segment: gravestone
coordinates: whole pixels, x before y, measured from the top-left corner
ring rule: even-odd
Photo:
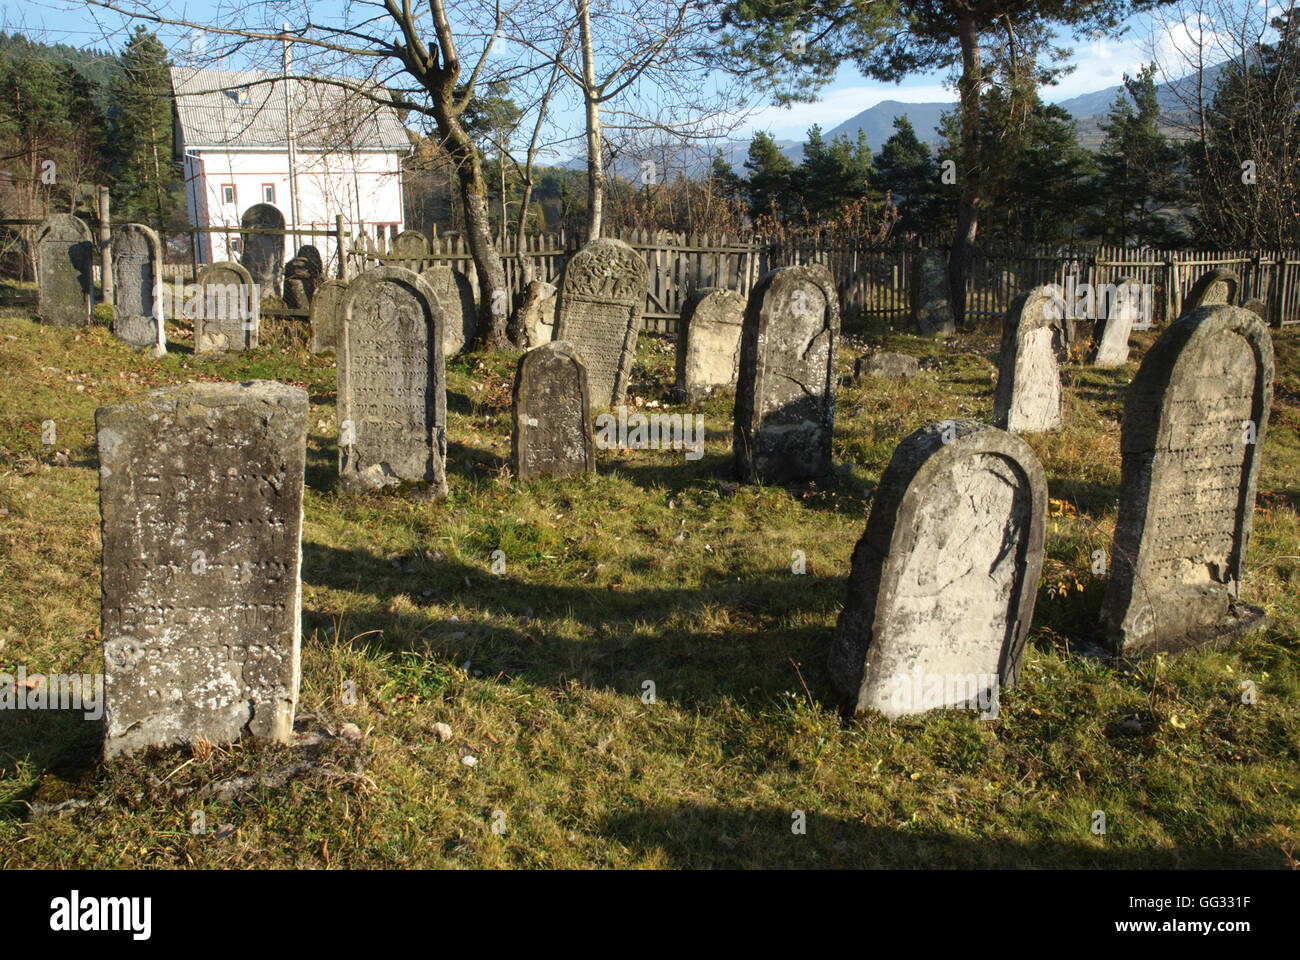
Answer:
[[[433,290],[442,311],[445,324],[443,343],[445,356],[455,356],[472,340],[477,326],[477,306],[471,285],[465,274],[446,264],[438,264],[423,271],[421,275]]]
[[[594,445],[591,430],[589,385],[585,366],[569,344],[556,340],[526,352],[518,363],[514,387],[512,445],[512,471],[521,481],[544,475],[562,477],[577,473],[593,473],[595,469]]]
[[[283,299],[287,308],[297,310],[309,310],[317,280],[317,276],[310,261],[296,256],[285,265]]]
[[[947,336],[955,333],[955,325],[951,303],[951,294],[948,280],[947,259],[941,251],[922,249],[914,257],[911,295],[913,319],[919,334],[923,336]]]
[[[734,389],[739,365],[739,353],[746,301],[740,293],[729,289],[701,288],[691,294],[682,308],[678,325],[675,392],[691,403],[702,400],[715,393]]]
[[[260,320],[260,288],[246,269],[238,263],[223,261],[201,267],[197,279],[200,296],[200,308],[195,319],[195,352],[242,352],[257,346]]]
[[[348,284],[340,279],[334,278],[325,281],[316,291],[310,306],[311,348],[312,353],[335,352],[337,348],[339,331],[341,324],[342,305]]]
[[[114,307],[113,330],[115,335],[134,347],[153,347],[157,356],[165,353],[165,327],[158,297],[161,293],[161,249],[158,235],[144,224],[128,223],[117,228],[113,237],[112,256]]]
[[[830,471],[834,400],[838,377],[836,364],[840,327],[839,302],[831,275],[823,265],[781,267],[762,276],[750,293],[744,318],[733,424],[734,469],[739,480],[778,483],[822,477]]]
[[[1037,287],[1016,299],[1007,313],[1002,338],[998,379],[994,401],[994,424],[1015,433],[1040,432],[1060,429],[1062,425],[1062,391],[1055,345],[1062,309],[1060,300],[1051,285]]]
[[[419,275],[397,267],[381,267],[367,271],[349,283],[343,302],[342,323],[337,354],[337,397],[339,426],[339,471],[343,489],[361,492],[410,481],[421,485],[410,492],[415,500],[446,496],[446,404],[443,344],[443,314],[433,291]]]
[[[1264,301],[1258,298],[1250,298],[1243,303],[1243,308],[1249,310],[1254,313],[1268,325],[1267,307]]]
[[[311,266],[317,287],[324,280],[324,266],[322,257],[317,247],[309,243],[300,247],[296,253],[295,258],[306,260]]]
[[[280,296],[284,257],[284,237],[276,235],[241,233],[241,252],[240,262],[258,285],[263,296]],[[285,230],[285,220],[283,214],[271,204],[259,203],[250,207],[241,218],[241,227],[245,230]]]
[[[1141,304],[1141,287],[1137,280],[1130,278],[1122,278],[1115,283],[1112,290],[1107,293],[1104,315],[1096,326],[1094,336],[1095,343],[1092,358],[1092,366],[1110,368],[1121,366],[1128,362],[1129,339],[1134,323],[1140,318]]]
[[[1236,301],[1239,282],[1238,275],[1231,269],[1224,267],[1216,267],[1201,275],[1193,285],[1183,300],[1181,314],[1188,314],[1199,307],[1213,305],[1232,304]]]
[[[81,327],[90,323],[93,294],[92,269],[96,251],[90,230],[81,220],[70,214],[55,214],[46,219],[39,229],[36,242],[38,261],[38,314],[44,323],[68,327]]]
[[[931,423],[901,441],[877,487],[865,533],[854,549],[845,605],[837,623],[829,664],[833,682],[856,714],[873,709],[892,717],[992,700],[998,689],[1015,684],[1032,619],[1043,558],[1047,487],[1044,471],[1029,445],[1014,435],[971,419]]]
[[[1254,313],[1228,304],[1199,308],[1172,323],[1149,349],[1127,393],[1121,436],[1121,490],[1101,622],[1108,647],[1120,655],[1138,655],[1215,642],[1259,623],[1264,613],[1239,601],[1242,570],[1252,526],[1258,471],[1273,391],[1274,359],[1268,328]]]
[[[527,339],[526,343],[529,348],[551,342],[554,338],[557,301],[557,288],[552,284],[544,281],[534,280],[527,285],[520,307],[522,323]]]
[[[418,230],[407,229],[401,232],[393,240],[390,246],[389,256],[404,258],[390,263],[394,265],[418,273],[427,269],[429,265],[428,257],[430,250],[428,239]]]
[[[291,736],[299,683],[301,526],[308,403],[304,389],[269,381],[194,383],[156,390],[96,412],[102,524],[102,630],[105,672],[106,759],[150,746],[208,741],[221,745],[248,733],[260,739],[287,742]]]
[[[582,358],[587,367],[593,405],[598,408],[615,407],[625,403],[647,289],[648,270],[642,257],[625,242],[601,237],[588,243],[571,257],[564,270],[554,337],[569,343]]]
[[[919,360],[912,356],[886,351],[879,351],[868,355],[860,356],[855,365],[855,378],[872,377],[888,379],[906,380],[917,375],[920,369]]]

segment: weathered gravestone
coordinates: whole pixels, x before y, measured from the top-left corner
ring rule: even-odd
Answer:
[[[1029,445],[1010,433],[970,420],[936,422],[915,432],[901,442],[879,482],[864,535],[854,550],[845,606],[838,620],[829,666],[833,682],[856,714],[874,708],[890,718],[976,702],[995,715],[997,690],[1015,684],[1032,619],[1043,556],[1047,487],[1043,470]]]
[[[201,267],[198,274],[199,301],[195,325],[195,352],[242,352],[257,346],[260,317],[260,288],[246,269],[238,263],[224,261]]]
[[[614,407],[625,403],[646,294],[648,270],[642,257],[626,243],[615,239],[603,238],[591,241],[571,257],[564,271],[554,337],[571,344],[587,365],[593,404],[599,408]]]
[[[1243,308],[1249,310],[1257,315],[1266,325],[1268,324],[1267,307],[1264,301],[1258,298],[1250,298],[1242,304]]]
[[[1216,267],[1200,276],[1182,301],[1181,314],[1185,315],[1202,306],[1233,304],[1237,297],[1239,278],[1233,270],[1225,267]]]
[[[520,306],[520,313],[527,346],[531,348],[550,342],[554,339],[557,303],[556,295],[558,291],[555,285],[544,281],[534,280],[527,285]]]
[[[38,314],[43,322],[66,327],[80,327],[90,323],[93,296],[92,267],[95,257],[95,248],[90,230],[81,220],[70,214],[54,214],[44,221],[37,234],[38,276]]]
[[[1055,345],[1062,309],[1059,297],[1050,285],[1037,287],[1016,299],[1007,313],[1002,338],[998,379],[994,401],[994,421],[997,426],[1015,432],[1039,432],[1059,429],[1062,424],[1062,391]]]
[[[241,233],[241,255],[240,262],[259,286],[263,295],[280,295],[284,258],[284,237],[280,235],[249,233]],[[259,203],[250,207],[241,218],[241,227],[245,230],[285,230],[285,220],[283,214],[271,204]]]
[[[361,492],[410,481],[422,485],[411,492],[414,499],[429,499],[446,496],[446,410],[443,315],[434,292],[420,276],[402,268],[382,267],[367,271],[349,283],[343,302],[341,333],[337,350],[337,398],[339,426],[339,472],[344,489]]]
[[[941,251],[921,249],[914,257],[911,295],[913,320],[921,336],[948,336],[955,332],[946,258]]]
[[[296,256],[285,265],[284,276],[283,299],[287,308],[295,310],[309,310],[317,280],[317,275],[310,261]]]
[[[594,446],[591,430],[589,385],[585,366],[570,345],[562,341],[553,341],[530,350],[520,359],[514,384],[512,450],[512,470],[518,479],[528,479],[543,475],[561,477],[595,470]]]
[[[920,366],[917,358],[907,355],[884,351],[879,351],[868,355],[860,356],[855,365],[855,378],[870,377],[901,380],[906,380],[919,374]]]
[[[300,247],[294,257],[307,261],[311,267],[317,286],[324,280],[324,266],[322,257],[317,247],[309,243]]]
[[[429,240],[419,231],[409,229],[401,232],[392,241],[389,251],[389,256],[402,259],[391,261],[392,265],[419,273],[425,270],[429,264],[428,256],[430,252]]]
[[[324,282],[316,291],[310,306],[311,348],[312,353],[331,352],[336,351],[341,320],[342,306],[348,284],[341,279],[333,278]]]
[[[308,399],[303,389],[268,381],[195,383],[153,391],[96,413],[102,523],[102,629],[105,669],[106,758],[154,745],[233,741],[246,732],[261,739],[287,741],[291,735],[299,682],[301,527]]]
[[[1201,307],[1173,322],[1149,350],[1127,394],[1121,436],[1122,470],[1118,513],[1101,618],[1107,645],[1117,654],[1138,655],[1214,642],[1259,623],[1264,613],[1239,601],[1240,583],[1252,525],[1258,469],[1273,392],[1274,366],[1272,344],[1266,325],[1252,312],[1230,305]]]
[[[782,482],[822,477],[831,470],[831,447],[840,327],[839,301],[830,273],[823,265],[781,267],[762,276],[750,293],[744,318],[733,425],[734,466],[737,477],[744,482]]]
[[[439,264],[426,269],[421,275],[434,292],[442,311],[445,324],[443,342],[445,356],[455,356],[472,340],[477,327],[477,306],[472,287],[465,274],[446,264]]]
[[[729,289],[701,288],[691,294],[682,308],[677,334],[675,391],[689,402],[699,401],[717,392],[735,389],[739,363],[739,353],[746,301],[740,293]]]
[[[153,347],[158,356],[165,352],[165,327],[158,297],[161,293],[161,250],[158,235],[144,224],[126,223],[114,232],[112,248],[114,307],[113,330],[115,335],[134,347]]]
[[[1129,338],[1135,323],[1140,319],[1142,304],[1142,289],[1140,283],[1132,278],[1120,278],[1107,293],[1103,311],[1104,315],[1097,323],[1094,333],[1094,346],[1091,362],[1096,367],[1108,368],[1121,366],[1128,362]]]

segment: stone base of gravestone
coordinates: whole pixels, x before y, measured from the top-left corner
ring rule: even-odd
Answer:
[[[585,366],[570,345],[562,341],[554,341],[529,350],[519,361],[514,387],[512,446],[512,471],[521,481],[543,475],[557,477],[595,472],[594,445],[591,430],[589,385]]]
[[[693,293],[683,306],[679,321],[676,351],[675,394],[690,403],[699,402],[716,393],[734,390],[739,366],[739,354],[746,299],[738,292],[726,289],[702,288]]]
[[[882,351],[859,357],[855,366],[855,379],[865,377],[902,380],[906,380],[918,375],[920,369],[919,360],[912,356],[891,352]]]
[[[915,256],[912,283],[912,304],[913,320],[919,334],[923,336],[948,336],[955,333],[955,328],[947,270],[947,259],[942,252],[934,250],[921,250]]]

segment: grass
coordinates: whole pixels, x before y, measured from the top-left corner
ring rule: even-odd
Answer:
[[[925,422],[960,416],[991,419],[998,331],[989,326],[937,344],[874,325],[844,338],[832,479],[795,490],[731,485],[729,400],[705,403],[706,457],[689,463],[680,452],[599,452],[595,477],[515,483],[507,473],[512,355],[454,357],[448,368],[450,499],[418,506],[384,494],[349,496],[337,490],[333,358],[311,356],[286,326],[250,355],[193,357],[181,329],[165,359],[130,350],[102,328],[73,331],[41,326],[13,310],[0,317],[0,672],[100,672],[98,510],[93,410],[152,387],[200,379],[274,378],[306,387],[311,397],[304,535],[303,673],[298,730],[332,733],[292,747],[196,743],[101,765],[95,757],[103,726],[66,711],[0,711],[0,866],[7,867],[1141,867],[1294,867],[1300,857],[1300,671],[1296,659],[1300,625],[1300,330],[1275,332],[1279,384],[1267,437],[1244,597],[1268,609],[1272,625],[1223,649],[1120,665],[1072,653],[1093,635],[1105,579],[1091,571],[1093,550],[1108,551],[1119,480],[1118,429],[1125,386],[1136,371],[1066,367],[1067,429],[1028,439],[1046,467],[1052,501],[1044,571],[1021,684],[1004,693],[996,720],[961,711],[843,724],[825,665],[852,549],[865,527],[870,492],[900,439]],[[672,351],[667,339],[643,336],[631,396],[671,407]],[[922,375],[906,383],[846,380],[858,354],[882,346],[920,356]],[[794,550],[805,552],[806,574],[791,573]],[[1242,681],[1254,683],[1257,702],[1242,703]],[[1091,832],[1096,810],[1105,812],[1106,834]],[[41,443],[46,420],[55,421],[55,444]],[[491,555],[500,548],[507,568],[494,576]],[[791,831],[802,810],[807,833]]]

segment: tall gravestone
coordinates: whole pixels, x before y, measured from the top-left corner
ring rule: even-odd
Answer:
[[[1239,283],[1239,276],[1232,270],[1225,267],[1216,267],[1202,274],[1195,282],[1183,300],[1181,314],[1185,315],[1202,306],[1232,304],[1236,302]]]
[[[472,340],[477,326],[477,307],[472,287],[466,275],[446,264],[438,264],[423,271],[421,275],[433,290],[442,310],[445,322],[443,343],[445,356],[454,356],[463,350],[466,344]]]
[[[589,385],[585,365],[569,344],[555,340],[530,350],[519,361],[514,386],[512,448],[512,470],[518,479],[547,475],[558,478],[577,473],[593,473],[595,469],[594,445],[591,430]]]
[[[831,275],[823,265],[781,267],[762,276],[750,293],[744,317],[733,424],[734,467],[737,477],[745,482],[785,482],[817,478],[830,472],[833,419],[840,327],[839,301]]]
[[[337,349],[343,302],[348,284],[341,279],[333,278],[324,282],[316,291],[310,306],[311,348],[312,353],[333,352]]]
[[[285,238],[281,235],[241,232],[241,264],[258,284],[262,294],[280,296],[284,259]],[[241,219],[242,230],[285,230],[285,216],[274,206],[265,202],[250,206]]]
[[[734,389],[738,372],[740,342],[746,302],[739,292],[725,289],[703,288],[692,293],[683,306],[678,326],[675,392],[690,402],[700,401],[717,392]]]
[[[587,365],[592,401],[597,408],[613,407],[625,403],[646,294],[648,271],[643,258],[627,244],[619,240],[603,238],[591,241],[571,257],[564,271],[554,337],[572,345]]]
[[[1117,281],[1108,293],[1103,316],[1096,326],[1094,336],[1095,343],[1091,362],[1094,366],[1108,368],[1121,366],[1128,362],[1129,340],[1134,324],[1140,318],[1141,304],[1141,287],[1137,280],[1125,277]]]
[[[942,251],[923,249],[918,251],[914,258],[911,291],[913,320],[920,336],[948,336],[956,332],[951,300],[951,293],[948,279],[947,260]]]
[[[342,325],[337,353],[337,389],[340,480],[345,489],[359,492],[407,482],[420,484],[410,492],[416,500],[446,496],[446,408],[443,315],[434,292],[420,276],[402,268],[382,267],[367,271],[349,283],[343,302]]]
[[[838,620],[829,665],[833,682],[856,714],[870,709],[894,717],[995,698],[997,689],[1015,684],[1032,619],[1043,556],[1047,487],[1043,470],[1029,445],[1012,434],[970,419],[933,423],[906,437],[896,450],[878,485],[865,533],[854,550],[845,606]]]
[[[1062,313],[1060,298],[1051,286],[1040,286],[1017,298],[1009,310],[1005,319],[1001,346],[999,372],[994,401],[994,422],[998,426],[1016,433],[1058,430],[1062,425],[1062,390],[1056,351]]]
[[[303,389],[267,381],[195,383],[150,392],[96,413],[102,523],[102,630],[105,670],[106,758],[148,747],[206,740],[220,744],[249,733],[258,738],[284,742],[290,739],[299,683],[301,527],[308,397]]]
[[[1137,655],[1215,642],[1261,621],[1263,613],[1239,601],[1242,571],[1252,525],[1258,471],[1273,391],[1274,359],[1268,328],[1253,312],[1226,304],[1195,309],[1171,324],[1148,351],[1127,393],[1121,436],[1122,469],[1120,499],[1101,618],[1107,644],[1116,654]]]
[[[224,261],[200,267],[196,284],[199,290],[198,314],[195,319],[195,353],[220,352],[242,352],[257,346],[260,320],[260,286],[243,266],[234,262]]]
[[[113,329],[115,335],[134,347],[153,347],[157,353],[165,352],[165,326],[158,297],[161,292],[161,248],[158,235],[144,224],[128,223],[118,227],[113,236],[112,249],[114,309]]]
[[[390,257],[401,258],[392,264],[417,273],[424,271],[429,265],[428,257],[430,252],[429,240],[419,231],[407,229],[401,232],[392,241],[389,252]]]
[[[36,242],[38,265],[38,313],[43,323],[76,328],[90,323],[93,295],[93,278],[92,269],[95,257],[95,248],[90,230],[80,219],[70,214],[55,214],[46,219],[38,230]]]

